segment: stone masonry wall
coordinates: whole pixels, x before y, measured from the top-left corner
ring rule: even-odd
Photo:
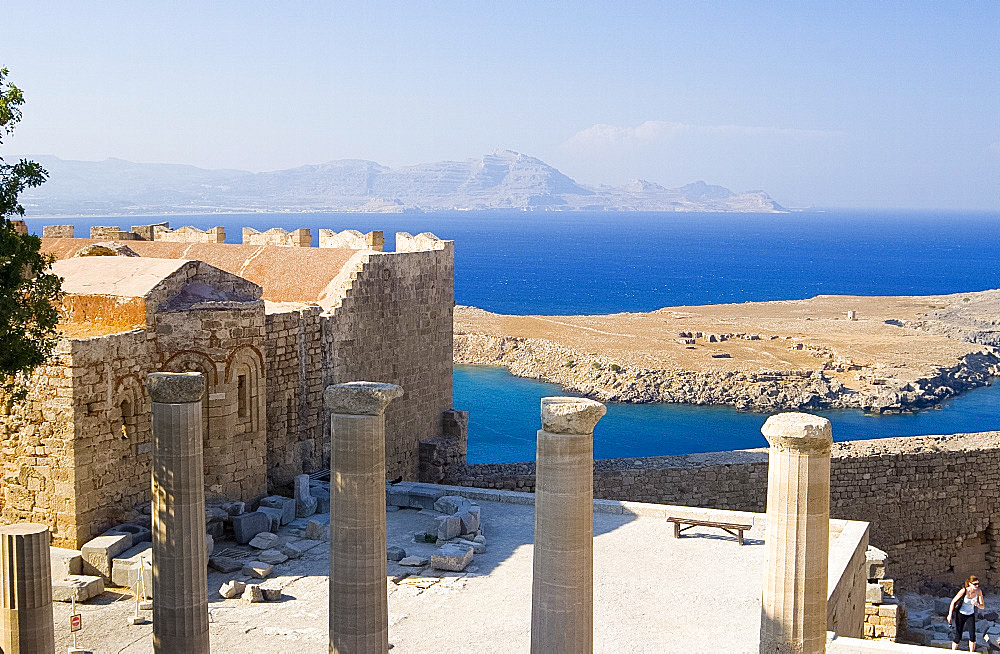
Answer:
[[[311,247],[311,233],[309,229],[297,229],[291,232],[280,228],[273,228],[262,232],[249,227],[242,227],[242,243],[254,245],[270,245],[304,247]]]
[[[144,387],[145,375],[154,369],[154,344],[145,329],[105,336],[71,341],[72,357],[74,429],[72,470],[75,474],[74,494],[76,499],[75,538],[70,534],[55,539],[75,549],[115,524],[126,520],[135,504],[150,501],[151,449],[150,403]]]
[[[238,500],[250,501],[266,493],[266,449],[265,319],[263,301],[236,303],[230,307],[191,309],[158,313],[155,320],[156,350],[159,369],[170,371],[199,371],[206,375],[206,393],[203,399],[205,488],[208,493]]]
[[[74,225],[47,225],[43,227],[43,238],[74,238],[75,234]]]
[[[356,230],[350,229],[339,232],[329,229],[319,229],[319,248],[339,248],[382,251],[384,246],[384,236],[382,231],[373,231],[363,234]]]
[[[453,250],[450,241],[442,249],[397,253],[372,253],[332,312],[324,336],[331,355],[331,364],[325,384],[359,380],[390,382],[402,386],[405,395],[390,404],[386,412],[386,473],[391,477],[402,475],[407,479],[417,479],[419,442],[440,433],[442,412],[452,407],[452,331],[454,301]]]
[[[323,408],[324,374],[323,326],[327,318],[321,317],[321,307],[312,306],[285,311],[270,312],[266,315],[267,405],[267,465],[269,485],[281,487],[291,484],[295,476],[304,472],[310,473],[322,468],[329,459],[330,446]]]
[[[951,580],[961,573],[955,566],[967,567],[973,553],[983,561],[981,572],[991,584],[1000,585],[1000,527],[1000,451],[1000,432],[879,439],[834,444],[831,474],[831,517],[871,522],[870,543],[888,552],[897,582],[906,587],[927,579]],[[766,504],[767,450],[747,450],[682,456],[600,460],[595,463],[594,497],[761,512]],[[453,471],[447,483],[514,490],[534,491],[534,463],[477,464]]]
[[[14,402],[0,394],[0,523],[33,522],[49,525],[56,543],[76,543],[76,511],[74,487],[76,476],[73,449],[74,415],[73,374],[69,341],[60,341],[52,360],[36,369],[30,380],[29,391],[24,401]]]
[[[225,231],[223,227],[219,226],[207,230],[203,230],[190,226],[184,226],[174,230],[164,227],[156,227],[151,230],[151,238],[145,240],[151,240],[169,242],[214,243],[225,243]]]

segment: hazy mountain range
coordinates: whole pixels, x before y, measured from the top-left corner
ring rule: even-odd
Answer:
[[[134,163],[114,158],[98,162],[64,160],[48,155],[29,156],[49,171],[49,181],[22,194],[22,202],[30,216],[59,215],[168,214],[217,212],[346,211],[382,212],[511,209],[528,210],[697,211],[781,212],[785,210],[761,190],[737,194],[723,187],[697,182],[673,189],[640,179],[621,186],[583,186],[539,159],[511,151],[501,151],[460,162],[446,161],[394,168],[363,160],[343,160],[263,173],[234,170],[209,170],[187,165]]]

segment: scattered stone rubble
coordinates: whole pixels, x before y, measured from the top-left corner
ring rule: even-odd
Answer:
[[[410,482],[386,485],[386,499],[387,509],[414,509],[432,519],[427,529],[413,533],[413,543],[440,544],[439,550],[428,558],[417,556],[406,556],[406,551],[400,547],[387,547],[387,557],[406,567],[422,567],[428,564],[434,569],[457,572],[466,570],[476,554],[486,553],[486,540],[481,528],[481,509],[476,503],[464,497],[447,494],[446,490],[430,485]]]

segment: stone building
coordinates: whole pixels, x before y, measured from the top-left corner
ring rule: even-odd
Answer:
[[[176,230],[170,240],[189,232],[191,241],[129,239],[127,246],[98,247],[93,239],[43,238],[43,249],[57,256],[54,271],[64,278],[63,333],[55,359],[37,370],[25,403],[0,403],[0,523],[40,522],[51,526],[55,544],[77,547],[117,523],[127,520],[136,506],[150,500],[150,403],[142,382],[148,372],[194,370],[205,374],[204,431],[206,493],[248,501],[289,483],[295,475],[328,466],[329,440],[321,393],[327,385],[362,379],[400,384],[406,393],[386,411],[386,461],[388,475],[416,479],[419,443],[440,434],[442,414],[451,408],[453,277],[453,243],[429,235],[396,234],[396,252],[346,248],[349,244],[381,243],[381,238],[342,239],[339,247],[228,244],[208,241],[199,230]]]

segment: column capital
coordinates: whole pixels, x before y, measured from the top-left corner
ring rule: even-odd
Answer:
[[[788,412],[770,416],[760,430],[771,446],[779,450],[803,454],[830,454],[832,441],[832,432],[829,420],[810,414],[795,412]]]
[[[361,415],[382,415],[386,407],[392,400],[402,396],[404,390],[399,386],[394,384],[362,381],[357,381],[329,386],[324,391],[324,404],[327,409],[336,414]]]
[[[147,389],[153,402],[165,404],[175,404],[192,403],[201,400],[204,392],[204,377],[202,373],[196,372],[184,372],[178,373],[164,372],[148,373],[146,380]]]
[[[606,414],[606,406],[599,402],[585,398],[575,397],[542,397],[540,403],[540,409],[542,428],[546,432],[558,434],[592,434],[597,422]]]

